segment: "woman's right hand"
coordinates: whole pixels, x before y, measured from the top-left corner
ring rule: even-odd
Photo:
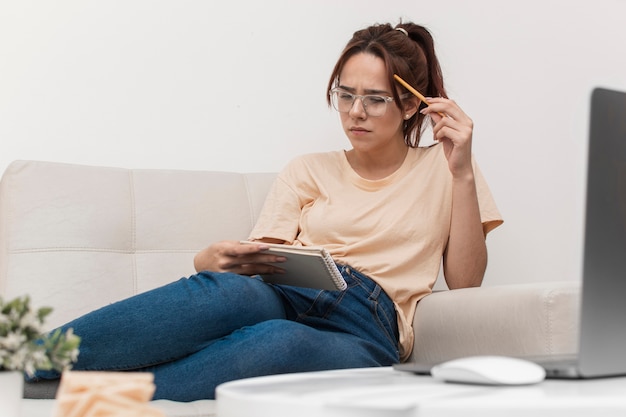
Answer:
[[[238,241],[222,241],[213,244],[197,253],[194,258],[194,266],[197,272],[205,271],[222,272],[230,272],[245,275],[268,274],[281,273],[285,271],[274,265],[268,264],[271,262],[278,263],[286,261],[284,257],[277,256],[264,253],[269,247],[262,242],[257,242],[254,244],[243,244]]]

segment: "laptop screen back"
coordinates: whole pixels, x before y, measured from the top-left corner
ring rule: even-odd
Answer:
[[[626,93],[598,88],[592,92],[589,138],[583,278],[579,363],[581,375],[587,377],[626,374]]]

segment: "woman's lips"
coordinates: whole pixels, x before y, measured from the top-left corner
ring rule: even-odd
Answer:
[[[369,132],[370,131],[366,129],[361,127],[352,127],[349,129],[351,133],[358,135],[360,134],[364,134]]]

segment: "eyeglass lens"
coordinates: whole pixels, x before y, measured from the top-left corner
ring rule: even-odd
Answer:
[[[370,116],[376,117],[377,116],[381,116],[385,113],[388,101],[385,97],[376,95],[356,95],[340,90],[336,90],[332,92],[332,102],[335,109],[340,112],[345,113],[349,112],[352,109],[357,98],[361,100],[363,106],[366,113]]]

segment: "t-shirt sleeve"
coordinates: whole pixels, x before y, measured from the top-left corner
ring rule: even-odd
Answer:
[[[476,163],[474,163],[475,180],[477,191],[477,195],[480,211],[482,225],[485,236],[491,231],[503,223],[503,220],[490,190],[484,178],[480,169]]]
[[[267,196],[257,221],[248,238],[254,240],[269,238],[282,240],[288,243],[293,243],[298,234],[303,202],[302,204],[301,198],[295,190],[297,173],[302,171],[300,165],[301,161],[298,158],[287,165],[273,183]]]

